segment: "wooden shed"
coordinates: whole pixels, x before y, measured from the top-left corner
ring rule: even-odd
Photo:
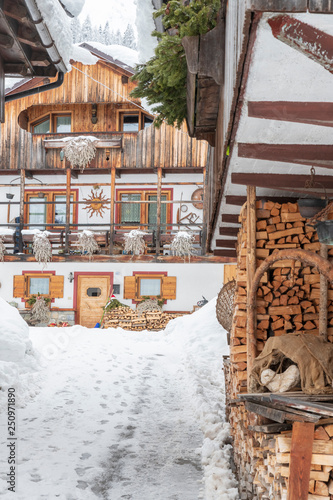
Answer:
[[[236,281],[235,306],[230,337],[230,356],[224,359],[227,411],[234,443],[234,459],[239,480],[241,499],[297,499],[328,500],[333,498],[333,398],[330,371],[333,336],[332,239],[323,240],[318,228],[323,223],[328,227],[332,218],[331,133],[333,40],[332,23],[333,5],[316,0],[284,1],[257,0],[241,2],[221,1],[221,13],[218,28],[200,41],[186,39],[185,46],[188,63],[188,117],[192,124],[191,136],[205,137],[214,147],[208,175],[211,202],[208,245],[215,255],[234,257],[236,264]],[[302,382],[282,393],[257,376],[270,356],[299,367]],[[284,346],[300,342],[312,356],[308,371],[304,369],[302,356],[297,358],[298,349],[284,351]],[[299,212],[304,199],[311,204],[310,197],[322,204],[312,214]],[[305,380],[313,368],[325,373],[320,384],[312,380],[310,389]],[[206,78],[212,87],[218,86],[213,102],[203,83]],[[268,364],[274,375],[287,370],[281,365]],[[204,112],[210,109],[209,122]],[[190,93],[194,85],[199,92]]]

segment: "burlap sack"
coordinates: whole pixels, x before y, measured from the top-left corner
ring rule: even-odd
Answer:
[[[270,337],[267,341],[263,350],[259,356],[254,361],[253,367],[250,377],[250,392],[267,392],[267,389],[261,384],[260,379],[262,371],[275,365],[279,365],[286,358],[292,360],[299,368],[301,379],[301,387],[303,392],[309,394],[318,394],[333,393],[332,383],[333,377],[333,345],[322,338],[309,334],[289,334],[276,337]]]

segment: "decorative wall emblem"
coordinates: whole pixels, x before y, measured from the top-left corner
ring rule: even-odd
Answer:
[[[203,209],[203,188],[198,188],[193,192],[191,196],[191,200],[193,205],[196,209]]]
[[[85,211],[86,209],[90,215],[89,218],[91,218],[94,214],[102,217],[103,219],[104,210],[110,210],[110,206],[106,206],[110,203],[110,199],[103,195],[103,188],[99,193],[91,188],[91,193],[88,197],[83,199],[86,203],[87,206],[84,207]]]

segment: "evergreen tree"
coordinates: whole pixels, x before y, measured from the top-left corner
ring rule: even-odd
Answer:
[[[122,45],[134,49],[136,49],[136,45],[134,31],[131,25],[129,24],[128,24],[123,36]]]
[[[154,17],[163,16],[162,22],[166,30],[172,30],[172,37],[167,31],[163,33],[153,32],[153,35],[159,38],[159,43],[155,50],[155,55],[145,64],[136,67],[136,72],[131,81],[136,81],[139,85],[129,94],[135,98],[147,98],[148,104],[154,106],[153,110],[159,114],[154,121],[155,126],[159,127],[163,121],[170,125],[176,125],[180,127],[187,114],[186,101],[186,84],[187,68],[185,52],[181,42],[184,36],[193,36],[205,34],[216,26],[218,13],[221,4],[220,0],[193,0],[188,6],[180,1],[171,0],[155,13]]]
[[[79,43],[82,41],[81,30],[81,25],[79,19],[76,17],[71,20],[71,30],[73,38],[73,43]]]
[[[97,36],[98,40],[97,41],[103,44],[104,43],[105,43],[104,41],[103,30],[101,25],[99,25],[98,32],[98,38]]]
[[[90,18],[90,16],[88,15],[85,20],[82,26],[82,40],[85,41],[91,41],[92,39],[92,26]]]
[[[112,36],[110,31],[109,22],[107,21],[104,28],[103,33],[103,42],[105,45],[109,45],[112,43],[111,38],[112,40]]]
[[[92,29],[92,34],[90,39],[91,41],[95,41],[97,42],[99,41],[98,36],[98,31],[96,27],[95,27],[93,28]]]
[[[120,45],[122,45],[122,36],[120,30],[118,29],[115,35],[115,42],[113,43]]]

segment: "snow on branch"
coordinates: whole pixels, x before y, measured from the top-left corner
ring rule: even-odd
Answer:
[[[144,253],[146,246],[144,239],[144,235],[148,234],[144,232],[139,230],[132,230],[128,233],[124,234],[124,238],[125,242],[124,251],[128,253],[130,253],[130,252],[134,255],[140,255]]]
[[[81,254],[85,254],[89,256],[89,260],[92,260],[92,255],[96,252],[97,254],[99,250],[99,246],[94,237],[94,235],[91,231],[85,230],[83,232],[78,234],[78,246],[81,252]]]
[[[33,239],[33,251],[35,258],[38,263],[43,264],[43,269],[45,268],[48,262],[52,260],[52,249],[50,241],[48,239],[48,231],[41,232],[39,230],[35,232]]]
[[[196,253],[194,245],[193,246],[194,241],[194,237],[191,233],[183,231],[179,231],[175,236],[172,241],[170,247],[173,254],[180,257],[184,257],[184,262],[187,255],[190,261],[191,255],[195,255]]]
[[[78,166],[82,173],[86,166],[92,161],[95,156],[96,152],[96,147],[94,143],[96,139],[91,138],[93,137],[78,136],[80,137],[75,137],[68,140],[62,150],[64,152],[65,156],[72,166]]]

